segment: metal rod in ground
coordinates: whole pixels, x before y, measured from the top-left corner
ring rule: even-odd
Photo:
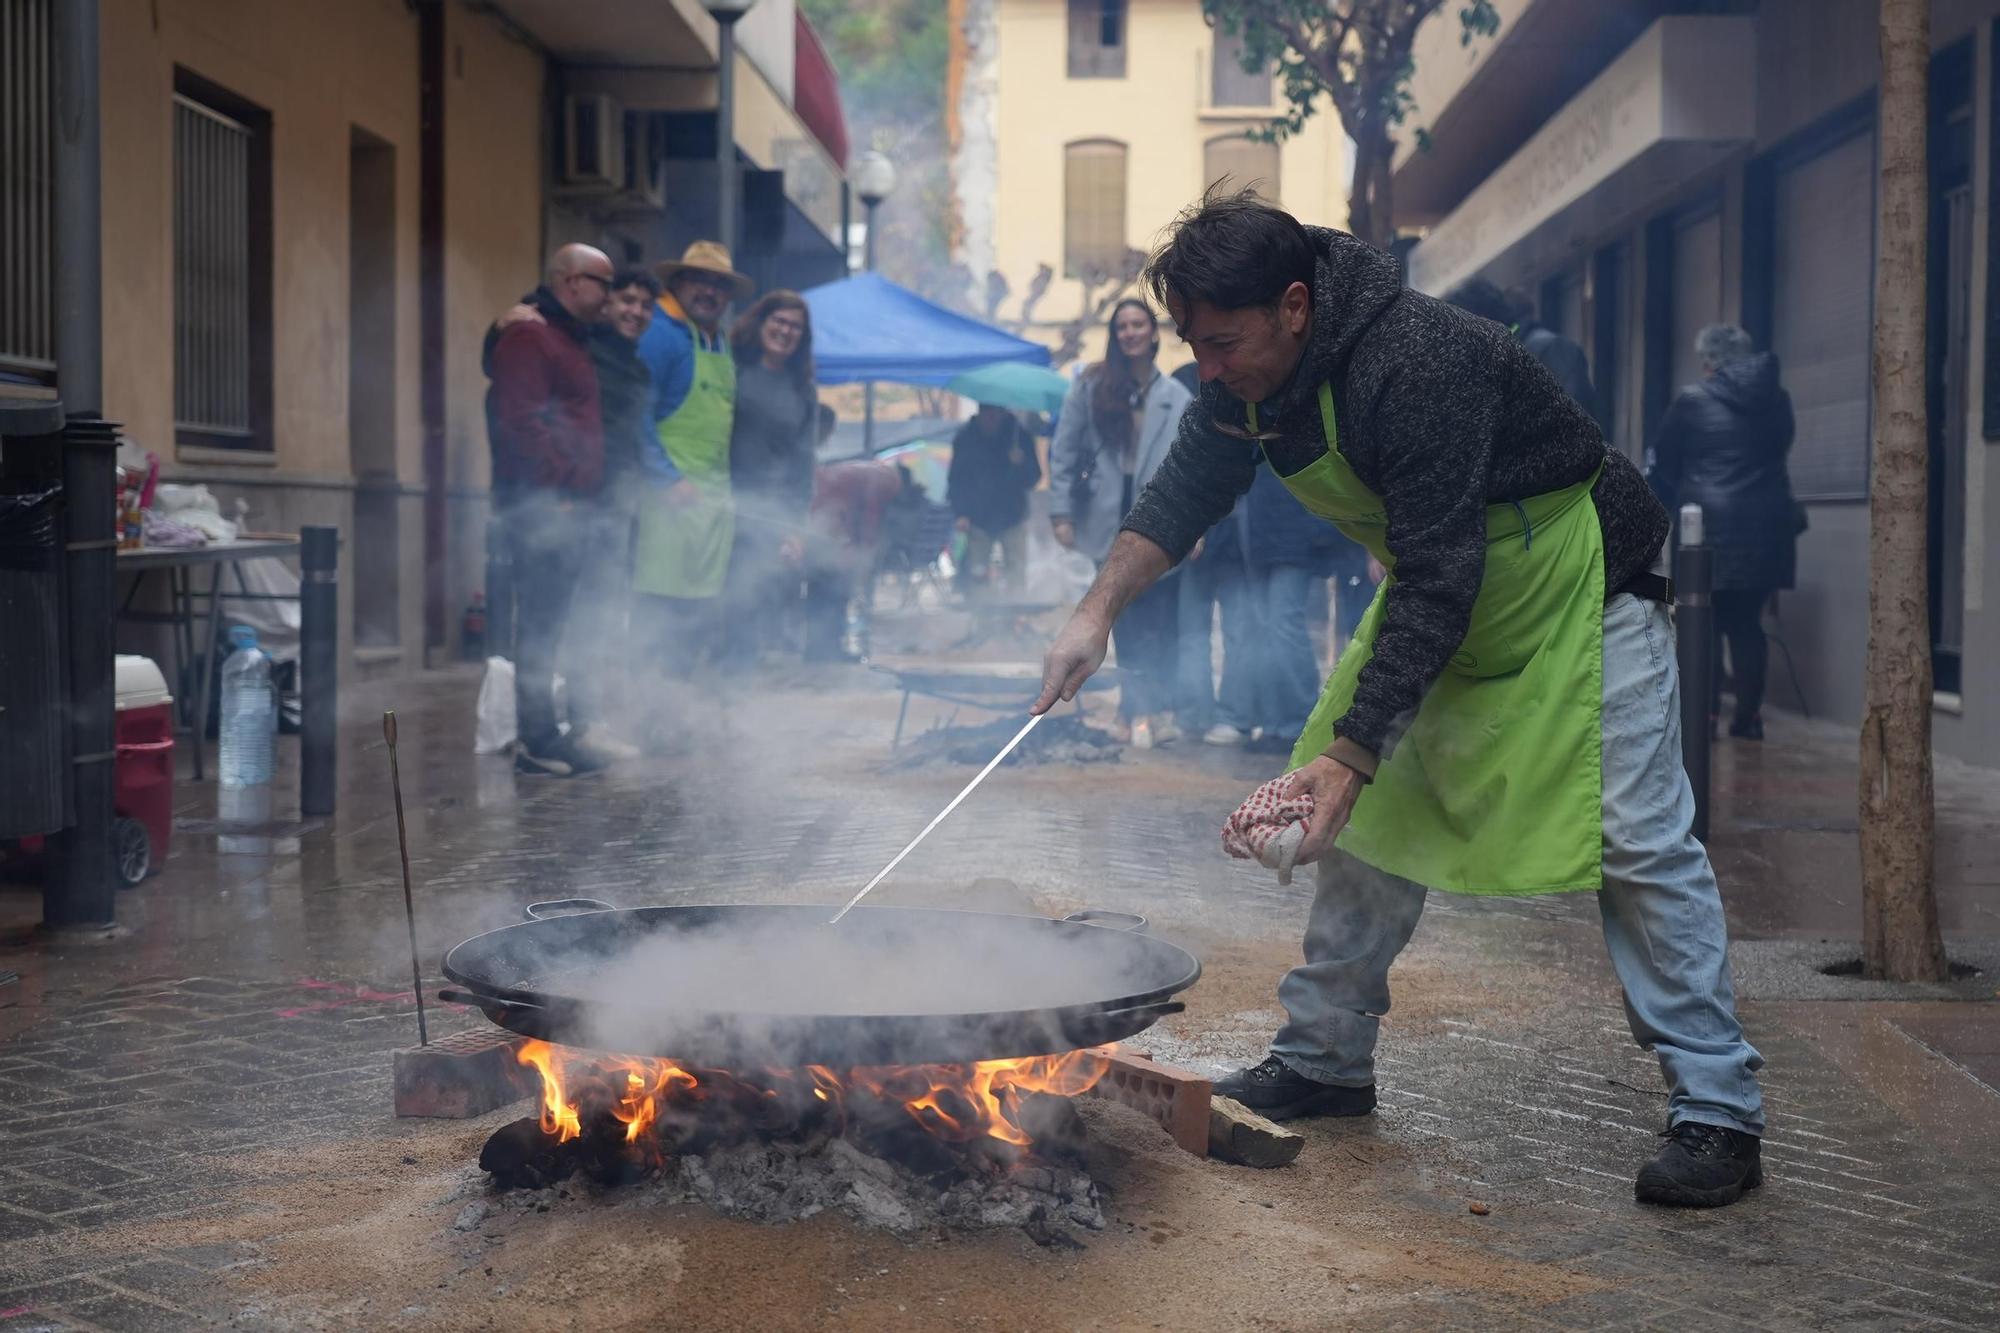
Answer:
[[[1714,700],[1716,655],[1714,610],[1712,601],[1713,551],[1705,544],[1701,507],[1691,504],[1681,507],[1680,541],[1675,570],[1677,655],[1680,668],[1683,760],[1694,796],[1694,836],[1705,842],[1709,834],[1712,733],[1711,714]]]
[[[308,526],[301,529],[301,627],[300,650],[301,731],[300,809],[303,816],[326,816],[335,813],[338,610],[337,568],[339,533],[334,527]]]
[[[413,977],[413,991],[416,1000],[420,1045],[428,1044],[420,957],[415,930],[413,897],[403,802],[401,797],[397,747],[397,727],[394,711],[384,712],[383,729],[390,760],[393,799],[396,816],[399,849]]]

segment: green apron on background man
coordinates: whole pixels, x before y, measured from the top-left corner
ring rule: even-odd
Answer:
[[[641,503],[635,540],[633,585],[636,591],[660,596],[690,599],[719,597],[727,575],[734,530],[729,458],[735,388],[735,363],[727,345],[710,351],[697,332],[693,381],[681,406],[657,424],[658,437],[671,463],[700,493],[692,503],[671,502],[665,490],[649,495]]]
[[[1601,735],[1604,557],[1602,531],[1590,495],[1596,476],[1577,485],[1517,502],[1488,505],[1485,573],[1465,639],[1380,765],[1336,844],[1368,865],[1428,887],[1470,894],[1516,895],[1601,888]],[[1330,745],[1372,652],[1394,575],[1382,500],[1361,482],[1340,452],[1331,389],[1322,385],[1319,400],[1328,453],[1283,482],[1303,506],[1364,546],[1390,573],[1342,654],[1291,756],[1293,769],[1308,763]]]

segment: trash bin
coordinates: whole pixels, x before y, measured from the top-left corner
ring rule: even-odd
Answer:
[[[0,756],[0,839],[55,832],[66,825],[69,786],[60,607],[60,486],[0,478],[0,621],[8,643],[0,658]]]
[[[121,824],[131,820],[144,829],[146,857],[141,866],[137,841],[128,833],[114,832],[121,876],[129,885],[160,869],[166,859],[172,829],[174,764],[171,696],[158,666],[147,657],[119,655],[115,660],[116,700],[116,758],[114,782],[114,808]]]

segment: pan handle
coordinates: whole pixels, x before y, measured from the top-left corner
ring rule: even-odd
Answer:
[[[437,998],[442,1002],[468,1005],[482,1010],[490,1015],[508,1010],[539,1010],[542,1006],[515,1001],[504,1001],[470,992],[448,988],[437,991]]]
[[[613,904],[590,898],[569,898],[528,904],[524,910],[525,918],[532,921],[592,912],[617,910]]]
[[[1098,909],[1083,909],[1067,915],[1061,919],[1065,922],[1089,924],[1134,933],[1145,933],[1149,924],[1147,918],[1139,914]]]

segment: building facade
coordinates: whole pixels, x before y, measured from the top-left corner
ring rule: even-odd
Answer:
[[[1397,221],[1422,233],[1409,258],[1411,285],[1435,294],[1476,273],[1525,295],[1544,320],[1586,349],[1614,444],[1639,460],[1676,389],[1700,377],[1692,340],[1704,324],[1735,322],[1778,356],[1799,424],[1789,470],[1810,524],[1799,540],[1798,588],[1780,596],[1771,675],[1772,702],[1852,724],[1862,715],[1867,621],[1871,349],[1879,65],[1875,0],[1501,0],[1501,34],[1467,51],[1441,19],[1419,34],[1415,95],[1431,151],[1403,150],[1396,165]],[[1936,0],[1931,119],[1931,608],[1938,748],[1978,764],[2000,764],[2000,606],[1988,607],[1983,589],[2000,577],[2000,555],[1985,539],[2000,514],[2000,476],[1987,467],[1990,442],[2000,438],[2000,268],[1992,205],[1996,171],[1995,42],[2000,0]]]
[[[1308,221],[1338,226],[1345,220],[1350,155],[1336,116],[1326,110],[1284,144],[1264,143],[1247,134],[1271,123],[1282,97],[1271,75],[1244,72],[1231,39],[1207,26],[1198,0],[960,0],[962,45],[954,57],[953,187],[959,226],[957,253],[981,293],[996,273],[1008,295],[994,313],[1013,317],[1043,264],[1053,272],[1047,292],[1034,305],[1024,331],[1053,342],[1092,297],[1122,286],[1131,251],[1148,252],[1173,218],[1219,179],[1254,187]],[[1096,328],[1085,345],[1085,358],[1102,355],[1103,331]]]
[[[419,667],[455,652],[461,610],[485,581],[488,461],[480,348],[487,323],[537,283],[546,252],[566,240],[596,241],[620,263],[658,260],[715,228],[718,27],[696,0],[151,0],[0,0],[7,83],[4,225],[0,232],[0,390],[15,396],[61,393],[50,304],[48,16],[53,3],[100,3],[104,414],[161,461],[163,481],[208,485],[229,513],[239,499],[260,531],[326,523],[340,529],[343,669],[361,676]],[[739,26],[734,146],[743,197],[736,248],[760,279],[799,284],[840,276],[845,138],[831,68],[789,0],[761,0]]]

